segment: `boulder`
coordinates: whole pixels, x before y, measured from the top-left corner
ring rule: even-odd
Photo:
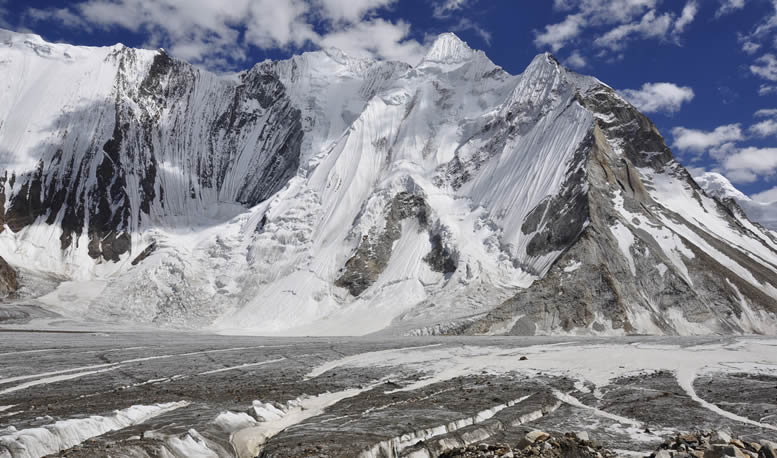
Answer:
[[[520,442],[519,440],[518,447],[519,449],[523,449],[536,443],[544,441],[550,438],[550,436],[548,433],[541,431],[535,431],[528,432]]]
[[[710,441],[711,444],[721,444],[728,445],[732,439],[731,435],[724,431],[717,431],[712,434]]]
[[[583,432],[579,432],[573,433],[575,438],[582,441],[590,441],[590,437],[588,433],[589,432],[581,431]]]
[[[723,458],[728,457],[743,458],[747,457],[737,448],[731,445],[727,445],[715,444],[709,449],[705,451],[703,457],[706,458]]]
[[[766,440],[762,440],[760,443],[761,447],[759,451],[759,458],[777,458],[777,443]]]

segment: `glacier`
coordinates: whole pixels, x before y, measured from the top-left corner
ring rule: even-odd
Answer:
[[[539,54],[519,76],[510,74],[452,34],[441,34],[418,65],[355,58],[333,48],[309,52],[281,61],[265,61],[237,74],[217,75],[172,58],[163,50],[138,50],[119,45],[97,48],[48,43],[37,35],[0,31],[0,79],[7,85],[0,95],[0,181],[0,256],[18,272],[20,287],[5,302],[32,304],[83,325],[114,323],[264,335],[468,334],[654,334],[777,333],[777,237],[749,217],[701,188],[675,159],[653,124],[605,83],[564,68],[551,54]]]

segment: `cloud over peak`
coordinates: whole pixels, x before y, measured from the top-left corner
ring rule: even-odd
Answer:
[[[692,88],[688,87],[682,87],[672,83],[662,82],[657,83],[644,83],[640,89],[628,89],[620,91],[622,95],[641,111],[648,113],[660,112],[671,113],[677,112],[685,102],[690,102],[694,97],[694,92]]]
[[[569,14],[560,22],[546,25],[542,30],[535,31],[535,45],[539,48],[549,48],[555,52],[571,43],[582,41],[583,35],[592,35],[585,40],[593,43],[594,47],[608,51],[618,51],[627,46],[628,42],[636,38],[655,39],[677,42],[681,35],[694,20],[699,8],[697,0],[688,0],[679,13],[671,11],[659,11],[659,0],[554,0],[554,10]]]
[[[397,0],[232,0],[228,2],[213,2],[204,0],[83,0],[64,8],[28,9],[27,16],[30,20],[55,20],[66,27],[107,29],[120,28],[149,36],[146,46],[167,48],[173,55],[191,62],[217,68],[238,64],[246,58],[250,47],[268,50],[302,49],[308,46],[316,47],[337,46],[354,55],[399,60],[414,64],[424,55],[424,45],[410,37],[410,24],[400,20],[392,21],[375,17],[378,10],[391,7]]]

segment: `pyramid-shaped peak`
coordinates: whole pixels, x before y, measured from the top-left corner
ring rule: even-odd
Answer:
[[[430,48],[423,60],[426,62],[455,63],[464,61],[473,57],[474,51],[463,41],[459,37],[453,33],[448,32],[439,35]]]
[[[544,52],[535,56],[532,61],[526,69],[541,67],[556,69],[562,66],[555,56],[548,52]]]

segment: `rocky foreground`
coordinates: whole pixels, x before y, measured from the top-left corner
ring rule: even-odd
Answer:
[[[530,431],[514,446],[503,444],[490,445],[480,444],[457,448],[441,455],[440,458],[492,458],[497,457],[512,458],[527,457],[550,458],[612,458],[620,456],[618,452],[604,448],[600,442],[592,439],[587,432],[568,433],[561,437],[555,437],[543,431]],[[750,442],[733,438],[727,432],[721,431],[682,434],[667,440],[653,453],[646,458],[721,458],[728,457],[777,458],[777,443],[770,441]]]

